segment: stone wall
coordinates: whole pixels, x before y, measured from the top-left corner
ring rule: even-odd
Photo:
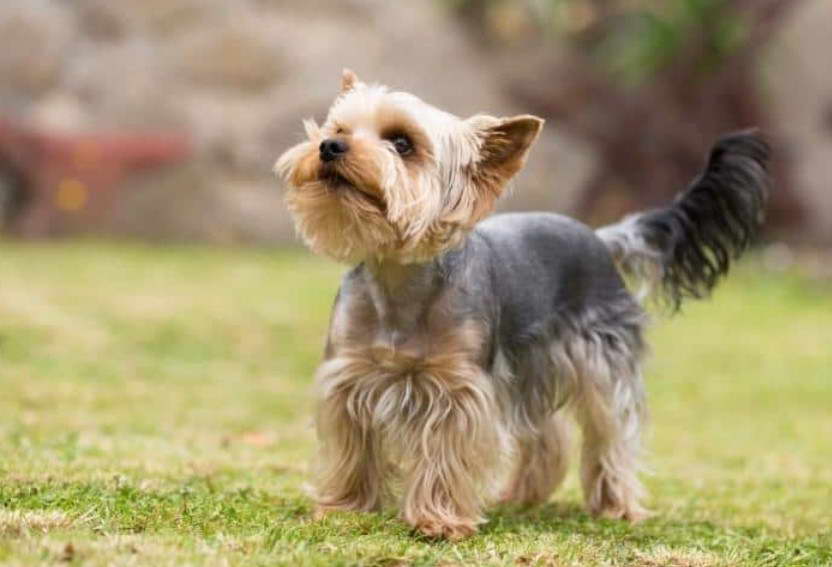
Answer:
[[[523,112],[504,96],[497,74],[438,3],[373,0],[95,0],[28,0],[0,4],[0,109],[48,130],[68,131],[181,129],[191,133],[198,149],[195,163],[136,181],[106,229],[147,236],[195,239],[278,241],[291,238],[291,230],[271,168],[277,154],[301,138],[301,117],[323,117],[338,87],[342,67],[351,67],[364,78],[415,92],[427,100],[463,116],[481,111],[506,114]],[[550,126],[507,207],[569,209],[575,190],[592,168],[592,152]]]
[[[832,54],[832,3],[827,0],[811,0],[803,3],[794,13],[772,44],[763,71],[764,86],[768,92],[770,109],[778,126],[782,150],[788,151],[792,166],[792,181],[806,208],[806,227],[794,233],[802,240],[832,245],[832,66],[829,59]]]
[[[94,229],[158,238],[285,242],[293,235],[271,167],[280,152],[301,138],[301,117],[323,117],[337,89],[341,68],[350,66],[364,78],[415,92],[427,100],[462,116],[479,112],[507,114],[523,112],[506,93],[515,92],[512,82],[530,80],[538,71],[531,55],[518,62],[509,51],[496,58],[482,51],[437,1],[393,2],[386,0],[18,0],[0,2],[0,116],[11,116],[53,132],[179,130],[190,133],[197,147],[196,158],[189,164],[134,180],[110,220]],[[827,59],[832,50],[832,5],[826,0],[806,0],[773,44],[762,78],[777,124],[796,165],[794,179],[807,204],[808,220],[804,237],[832,243],[832,80]],[[550,123],[504,208],[572,211],[582,184],[592,173],[597,158],[592,148]]]

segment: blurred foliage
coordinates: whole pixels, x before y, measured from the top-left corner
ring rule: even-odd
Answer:
[[[773,127],[761,90],[758,73],[761,54],[788,13],[803,0],[445,0],[476,37],[496,55],[510,54],[503,59],[512,67],[527,67],[524,79],[507,82],[507,88],[526,108],[556,122],[564,129],[591,143],[601,165],[581,191],[576,215],[592,223],[603,224],[639,208],[658,206],[672,198],[700,165],[702,149],[723,132],[751,127],[769,130]],[[788,182],[780,182],[780,190],[773,195],[768,227],[797,227],[804,215],[801,200]],[[790,178],[790,163],[781,155],[775,164],[774,176],[781,180]],[[637,144],[635,132],[642,133]]]
[[[457,12],[482,27],[486,37],[497,42],[514,42],[530,37],[547,37],[565,40],[588,53],[614,76],[627,84],[637,84],[647,80],[679,57],[693,41],[699,46],[697,68],[706,74],[741,45],[748,35],[747,24],[729,0],[675,0],[671,2],[650,0],[447,0]]]
[[[726,10],[726,4],[720,0],[682,0],[666,4],[664,9],[651,8],[624,12],[618,22],[598,44],[599,54],[612,71],[629,82],[640,82],[663,68],[681,55],[689,37],[696,36],[704,47],[698,65],[701,71],[706,73],[716,67],[742,43],[745,33],[743,22],[738,16]]]

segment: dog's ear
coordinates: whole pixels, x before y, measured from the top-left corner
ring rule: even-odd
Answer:
[[[504,184],[520,171],[525,164],[529,150],[537,139],[543,127],[544,119],[530,115],[520,115],[508,118],[496,118],[485,116],[476,116],[468,120],[474,127],[481,141],[477,163],[477,169],[479,173],[493,182]]]
[[[453,201],[456,204],[447,211],[445,219],[449,222],[458,222],[471,226],[492,212],[498,199],[502,194],[508,181],[524,166],[528,152],[540,133],[545,120],[531,115],[524,115],[508,118],[497,118],[485,115],[476,115],[466,120],[471,135],[471,160],[465,164],[467,181],[463,184],[453,184],[460,192]]]
[[[355,88],[360,82],[358,76],[351,70],[345,67],[342,72],[341,83],[341,94],[347,93]]]

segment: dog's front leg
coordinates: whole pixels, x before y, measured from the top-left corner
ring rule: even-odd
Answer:
[[[432,394],[418,431],[411,431],[409,443],[412,457],[407,475],[402,510],[402,518],[420,532],[429,537],[457,540],[472,535],[483,520],[481,513],[487,491],[489,475],[493,476],[494,468],[502,447],[492,397],[482,383],[472,383],[452,392],[438,388]]]
[[[320,449],[315,491],[319,515],[335,509],[365,511],[377,510],[381,505],[384,485],[383,462],[378,434],[372,430],[370,417],[357,405],[355,388],[343,386],[329,389],[318,402],[316,426]]]

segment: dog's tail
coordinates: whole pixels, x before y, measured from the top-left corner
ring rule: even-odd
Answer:
[[[728,271],[732,262],[746,250],[763,221],[766,201],[771,184],[768,172],[769,146],[755,131],[746,131],[728,135],[720,139],[710,151],[705,169],[670,206],[629,216],[619,223],[600,228],[596,233],[605,243],[625,276],[641,280],[647,291],[655,291],[658,298],[666,301],[676,311],[684,298],[704,298]]]

